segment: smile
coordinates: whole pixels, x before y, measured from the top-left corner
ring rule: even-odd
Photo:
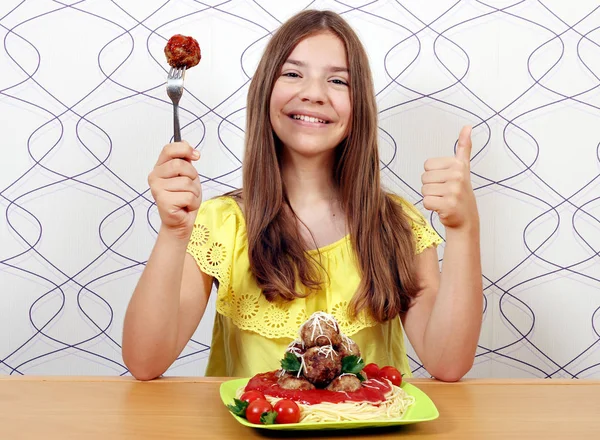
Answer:
[[[303,115],[293,114],[295,115],[290,115],[291,118],[297,120],[313,123],[327,124],[330,122],[321,119],[304,115]]]

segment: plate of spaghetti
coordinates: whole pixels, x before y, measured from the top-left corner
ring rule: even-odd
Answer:
[[[298,338],[288,346],[283,356],[280,369],[258,374],[251,378],[229,380],[222,384],[220,390],[221,399],[238,422],[249,427],[282,430],[342,429],[400,425],[435,420],[439,415],[438,410],[428,396],[414,385],[404,382],[398,370],[392,366],[380,367],[372,363],[365,365],[356,343],[342,333],[334,317],[323,312],[315,312],[299,329]]]

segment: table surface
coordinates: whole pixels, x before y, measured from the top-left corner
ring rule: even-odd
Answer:
[[[475,379],[452,383],[421,379],[409,380],[433,400],[441,416],[433,421],[399,427],[368,430],[303,432],[299,431],[279,432],[247,428],[236,422],[220,400],[219,386],[226,378],[164,378],[149,382],[140,382],[130,378],[104,377],[60,377],[0,376],[0,439],[154,439],[313,438],[338,438],[375,439],[424,437],[430,439],[505,439],[510,437],[528,439],[599,439],[600,433],[600,381],[543,379],[529,380],[498,379],[490,380]]]

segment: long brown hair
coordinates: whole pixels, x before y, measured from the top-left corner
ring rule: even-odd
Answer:
[[[280,167],[280,145],[271,125],[269,114],[270,95],[284,63],[297,44],[308,36],[327,31],[337,35],[345,45],[350,74],[350,89],[352,109],[351,129],[347,137],[336,149],[336,160],[333,172],[362,279],[348,310],[354,315],[366,308],[376,320],[382,322],[392,318],[407,310],[418,290],[415,269],[415,252],[410,223],[401,206],[381,189],[377,135],[377,108],[372,77],[366,53],[358,37],[345,20],[334,12],[309,10],[297,14],[281,26],[270,39],[251,82],[247,99],[247,117],[245,155],[243,163],[243,189],[237,193],[243,200],[247,229],[251,270],[266,298],[271,301],[278,299],[291,300],[304,296],[295,289],[297,280],[306,286],[309,294],[321,285],[317,262],[306,253],[306,245],[300,236],[295,216],[287,200]]]

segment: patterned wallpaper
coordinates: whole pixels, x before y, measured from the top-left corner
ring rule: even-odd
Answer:
[[[187,74],[182,106],[183,137],[202,151],[203,158],[197,166],[207,198],[240,185],[247,86],[270,33],[285,19],[303,8],[333,9],[353,24],[368,50],[375,79],[380,115],[380,143],[384,183],[423,209],[419,192],[422,163],[430,156],[451,155],[461,125],[474,124],[472,174],[482,220],[482,250],[485,296],[484,324],[473,377],[600,377],[600,261],[600,2],[547,0],[312,1],[180,0],[3,0],[0,5],[0,126],[2,134],[0,173],[0,373],[5,374],[128,374],[119,352],[125,308],[155,239],[159,220],[146,180],[161,148],[171,139],[171,106],[165,93],[166,65],[162,51],[167,39],[176,32],[194,36],[202,46],[203,60]],[[191,342],[167,374],[200,376],[204,371],[215,310],[212,303]],[[411,365],[417,375],[425,374],[411,350]],[[434,227],[444,236],[439,220],[427,213]]]

